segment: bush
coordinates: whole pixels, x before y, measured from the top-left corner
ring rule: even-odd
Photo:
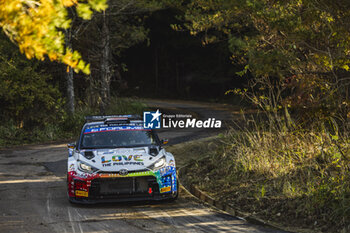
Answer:
[[[53,81],[51,76],[43,73],[39,66],[41,64],[37,61],[29,61],[19,52],[17,47],[1,34],[0,35],[0,102],[1,106],[0,119],[5,122],[11,119],[10,124],[20,127],[24,127],[28,130],[35,126],[45,126],[45,122],[52,122],[60,118],[64,114],[63,109],[64,102],[60,94],[57,86],[52,85]]]
[[[335,232],[344,229],[350,225],[350,164],[350,140],[346,132],[340,132],[334,120],[319,123],[319,128],[308,129],[295,126],[288,128],[284,128],[275,124],[267,124],[253,118],[244,122],[249,122],[246,128],[231,129],[221,139],[221,145],[214,155],[202,162],[198,162],[193,177],[209,177],[210,181],[198,178],[196,182],[203,188],[219,199],[223,199],[249,213],[255,213],[264,219],[282,222],[286,226],[296,225],[327,232]],[[284,122],[283,117],[278,122]]]
[[[40,125],[33,126],[30,130],[24,127],[19,127],[15,120],[7,120],[5,124],[0,125],[0,146],[18,145],[20,144],[52,141],[62,139],[72,139],[78,136],[85,121],[85,116],[90,115],[99,115],[99,110],[96,108],[92,108],[82,104],[77,107],[76,111],[72,116],[64,112],[55,119],[56,120],[47,121]],[[107,114],[142,114],[146,107],[146,105],[136,99],[118,98],[111,99],[111,103],[107,110]]]

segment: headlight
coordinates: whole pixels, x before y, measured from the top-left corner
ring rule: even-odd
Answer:
[[[91,166],[81,162],[79,162],[79,167],[78,165],[79,170],[84,172],[91,173],[97,171],[97,169]]]
[[[163,157],[161,158],[151,166],[151,168],[152,170],[161,168],[162,167],[166,165],[166,161],[165,157]]]

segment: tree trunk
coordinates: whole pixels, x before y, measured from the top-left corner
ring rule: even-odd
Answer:
[[[180,88],[180,76],[179,69],[179,65],[178,61],[175,62],[175,66],[176,82],[176,90],[177,94],[182,95]]]
[[[155,63],[154,61],[155,67],[155,92],[158,93],[159,85],[159,74],[158,59],[158,50],[156,46],[154,55],[155,57]]]
[[[108,26],[108,17],[104,11],[103,16],[102,35],[102,45],[101,68],[101,102],[102,100],[100,107],[101,114],[105,114],[106,108],[108,104],[110,95],[110,88],[111,76],[110,63],[109,65],[110,59],[110,32]]]
[[[71,67],[67,67],[66,75],[67,85],[67,107],[68,111],[70,114],[74,114],[75,110],[75,106],[74,102],[75,98],[74,93],[74,84],[73,79],[74,77],[73,70]],[[66,44],[67,48],[73,49],[72,48],[72,43],[71,41],[72,37],[71,33],[71,29],[67,29],[65,34]]]

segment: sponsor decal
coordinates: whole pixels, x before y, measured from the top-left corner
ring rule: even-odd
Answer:
[[[68,172],[74,171],[74,164],[71,164],[69,167]]]
[[[169,162],[169,166],[173,166],[174,168],[175,164],[174,160],[170,160]]]
[[[160,190],[161,193],[167,192],[170,192],[171,190],[171,186],[166,187],[162,188]]]
[[[111,174],[102,174],[101,173],[100,178],[109,178],[120,177],[120,175],[115,173]]]
[[[104,164],[112,162],[110,161],[112,160],[106,160],[104,155],[103,157],[102,155],[101,159],[101,163]]]
[[[143,160],[142,158],[141,160],[142,155],[115,155],[110,159],[106,159],[105,155],[101,157],[101,160],[102,166],[107,167],[107,166],[124,165],[144,165]]]
[[[209,118],[204,120],[200,120],[192,117],[192,115],[186,114],[180,114],[168,115],[160,113],[158,109],[156,112],[144,112],[144,128],[147,129],[173,128],[222,128],[222,121],[214,118]],[[162,121],[160,120],[162,115]]]
[[[88,197],[88,192],[80,190],[76,190],[75,193],[76,196]]]
[[[154,175],[154,173],[150,171],[147,171],[143,172],[138,172],[130,173],[124,176],[130,177],[134,177],[145,176]],[[106,174],[100,174],[99,178],[108,178],[121,177],[121,175],[117,173],[108,173]]]
[[[114,166],[129,165],[144,165],[144,163],[142,162],[134,162],[130,161],[132,162],[115,162],[110,164],[106,164],[106,166]]]
[[[103,127],[90,127],[85,129],[84,134],[95,133],[103,132],[116,131],[123,131],[140,130],[142,131],[145,130],[142,126],[135,126],[129,125],[131,126],[115,126],[107,127],[109,126]]]
[[[128,161],[130,161],[131,160],[133,156],[131,155],[128,156],[124,155],[118,155],[116,156],[112,156],[112,161],[117,162],[119,162],[123,160]]]
[[[144,160],[140,158],[142,155],[134,155],[134,160],[137,161],[141,162]]]

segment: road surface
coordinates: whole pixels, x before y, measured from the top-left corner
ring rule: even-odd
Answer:
[[[75,233],[90,232],[193,232],[281,232],[253,225],[207,206],[199,202],[181,189],[179,199],[173,203],[159,202],[87,205],[72,205],[67,201],[66,192],[66,163],[67,153],[66,144],[58,144],[24,146],[0,151],[0,232],[71,232]],[[158,108],[164,112],[178,112],[191,113],[200,118],[214,117],[225,121],[229,120],[233,110],[227,109],[223,106],[191,102],[177,102],[167,103],[163,101],[148,100],[148,104],[154,108]],[[219,130],[186,130],[159,130],[160,138],[168,138],[173,144],[217,134]],[[179,165],[182,161],[177,161]]]

